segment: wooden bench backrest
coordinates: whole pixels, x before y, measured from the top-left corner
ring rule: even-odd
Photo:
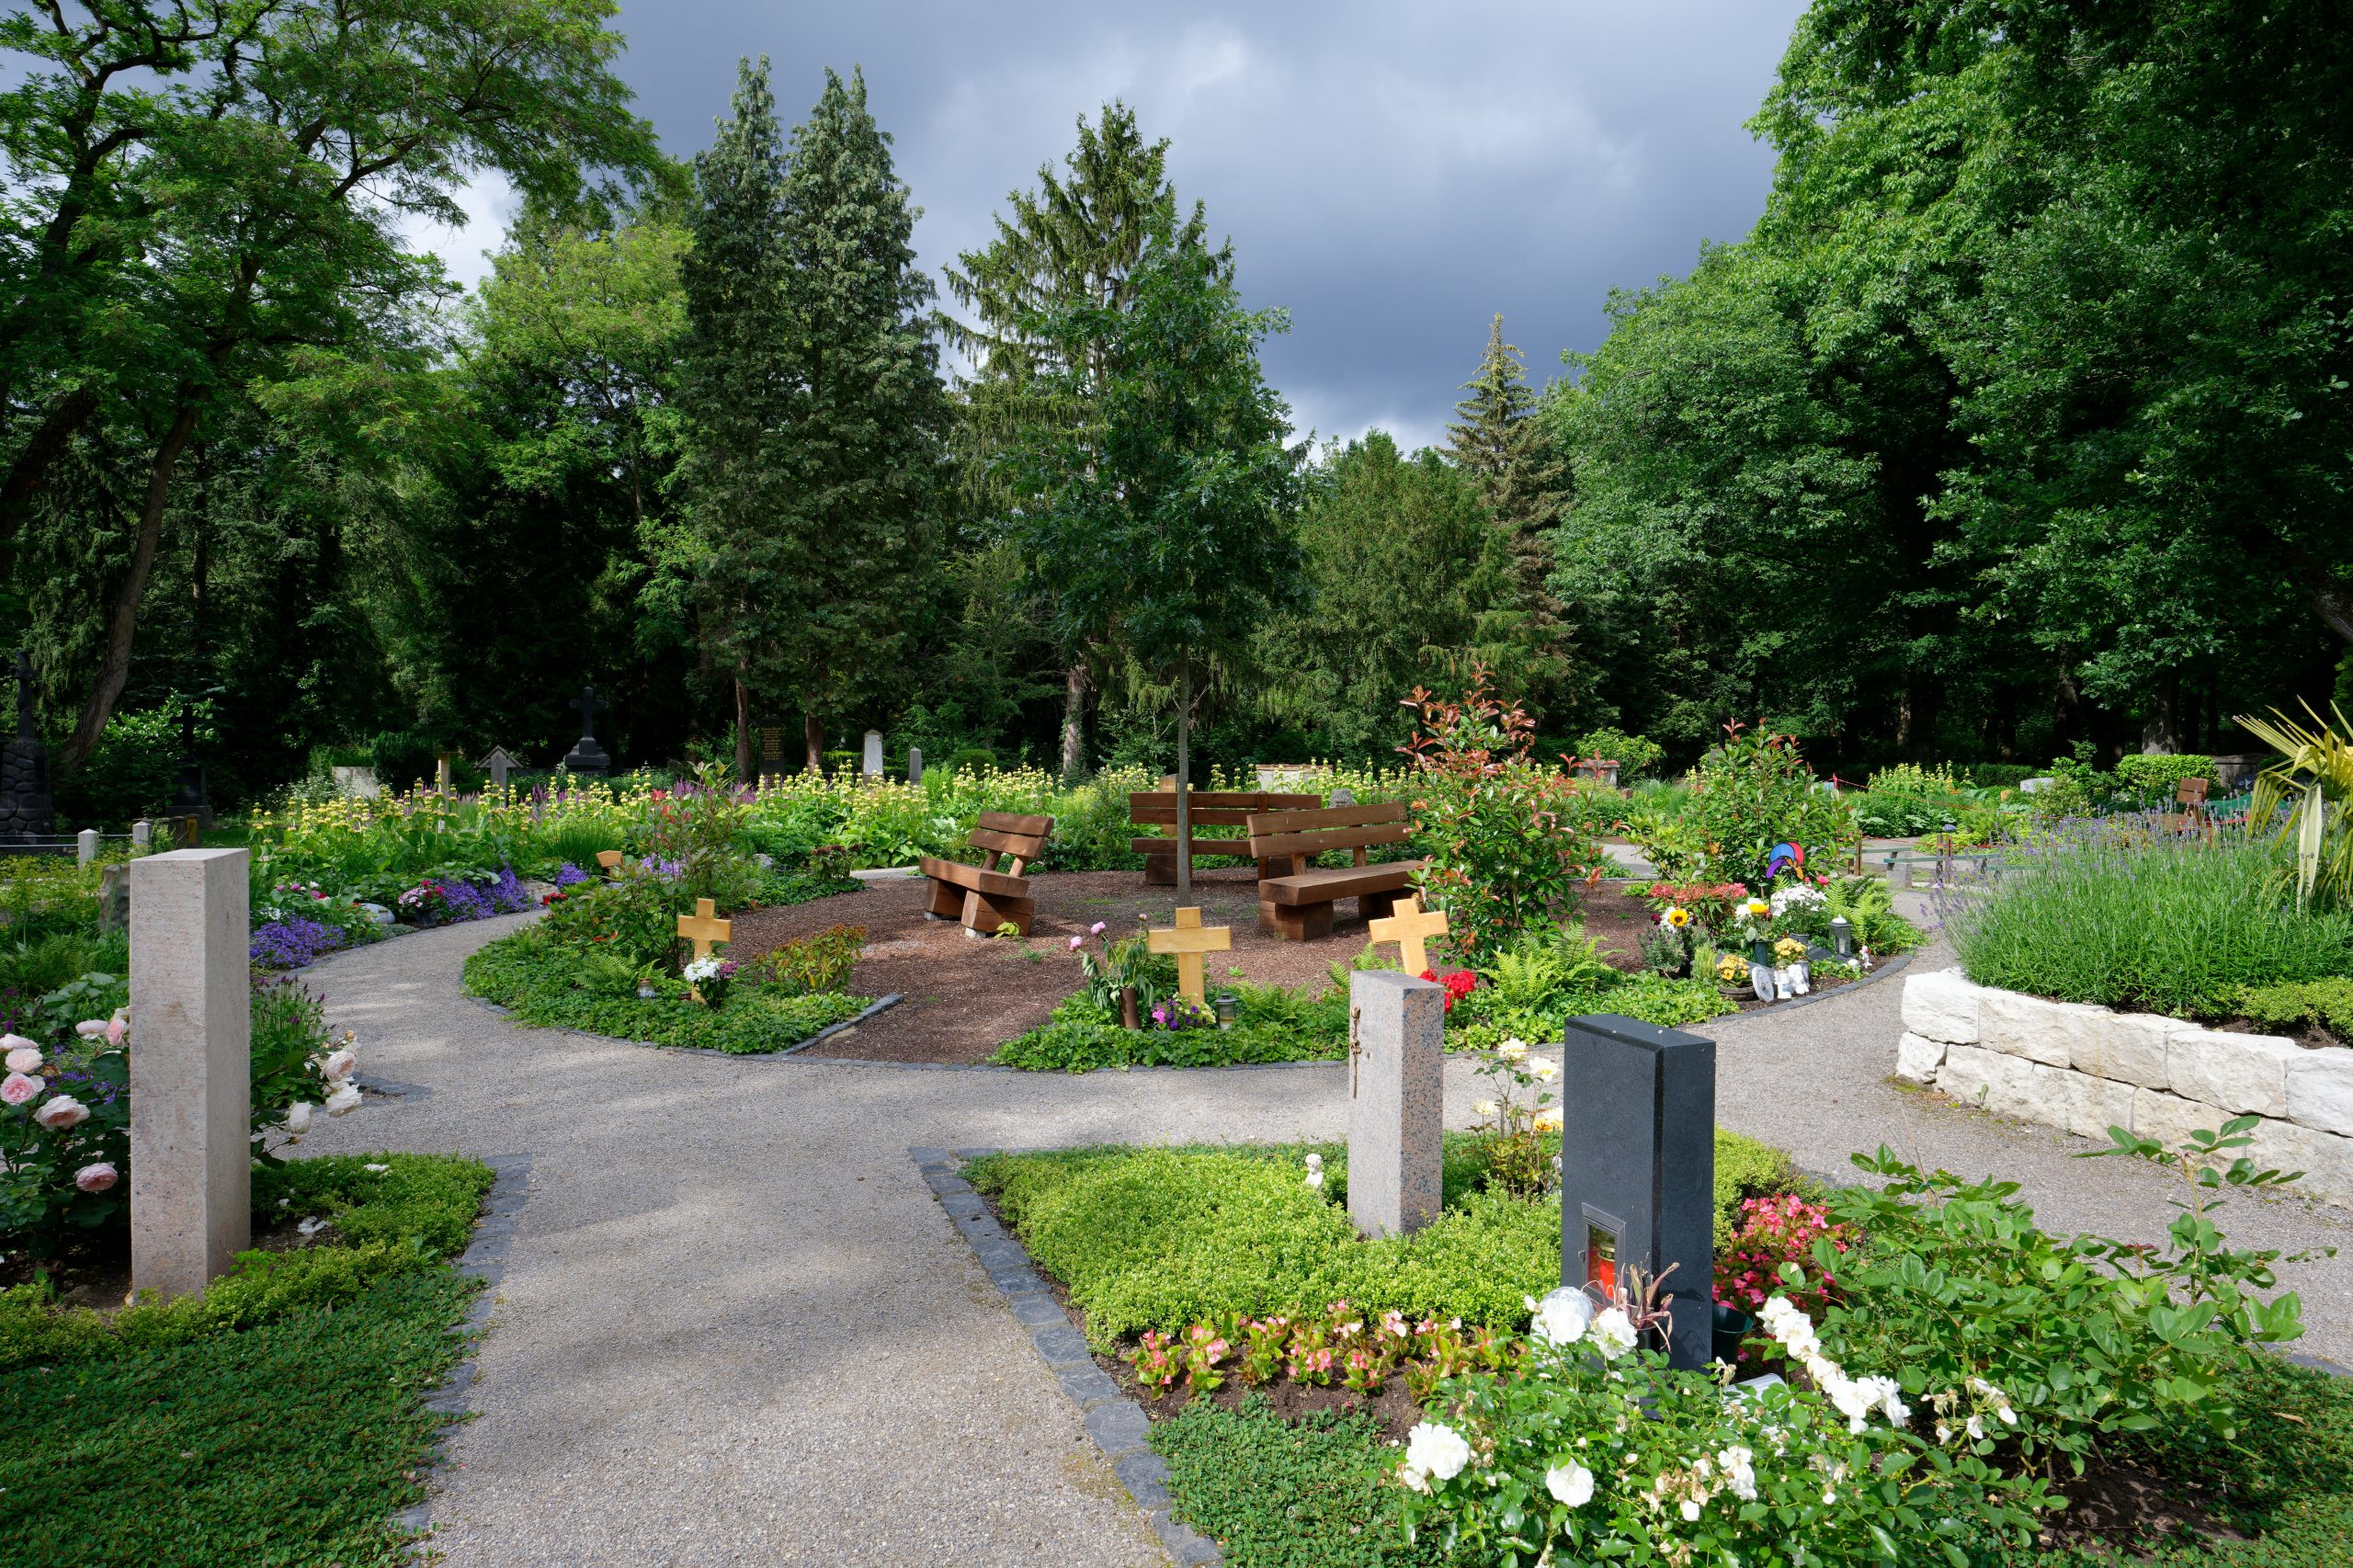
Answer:
[[[1028,861],[1036,858],[1051,832],[1054,819],[1050,816],[983,812],[967,840],[970,846],[988,852],[983,868],[1014,876],[1022,875]],[[997,863],[999,855],[1008,858],[1008,864],[1001,869]]]
[[[1321,797],[1313,794],[1286,794],[1258,791],[1194,791],[1190,792],[1190,816],[1193,826],[1245,826],[1252,814],[1315,808],[1321,805]],[[1130,796],[1131,824],[1138,826],[1157,825],[1173,828],[1176,820],[1176,797],[1174,791],[1131,792]]]
[[[2207,800],[2211,786],[2211,780],[2202,777],[2184,778],[2177,783],[2177,803],[2188,806],[2202,806]]]
[[[1403,842],[1412,836],[1408,808],[1402,801],[1252,814],[1247,823],[1252,855],[1261,860],[1285,859],[1304,860],[1332,850],[1349,850],[1357,865],[1365,865],[1367,846]]]

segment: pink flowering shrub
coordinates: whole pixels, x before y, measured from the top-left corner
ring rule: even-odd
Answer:
[[[1847,1252],[1859,1239],[1850,1227],[1832,1221],[1824,1206],[1792,1194],[1745,1199],[1741,1206],[1741,1217],[1730,1243],[1716,1257],[1715,1298],[1754,1316],[1772,1295],[1783,1294],[1810,1315],[1818,1316],[1836,1295],[1836,1274],[1822,1272],[1812,1264],[1815,1241],[1826,1241],[1836,1255]],[[1779,1275],[1783,1263],[1797,1262],[1806,1272],[1807,1284],[1802,1290],[1790,1288]]]
[[[1393,1310],[1371,1317],[1342,1300],[1320,1314],[1195,1324],[1177,1335],[1147,1330],[1129,1357],[1139,1383],[1158,1392],[1173,1389],[1181,1377],[1191,1392],[1205,1393],[1222,1385],[1227,1363],[1245,1387],[1258,1388],[1281,1375],[1306,1387],[1341,1386],[1377,1394],[1389,1380],[1402,1374],[1417,1394],[1443,1378],[1505,1369],[1517,1353],[1512,1341],[1485,1327],[1466,1332],[1459,1321],[1414,1323]]]

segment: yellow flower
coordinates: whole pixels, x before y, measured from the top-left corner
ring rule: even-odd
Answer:
[[[1679,930],[1688,926],[1691,919],[1689,912],[1679,906],[1671,906],[1664,914],[1662,917],[1664,923],[1673,928]]]

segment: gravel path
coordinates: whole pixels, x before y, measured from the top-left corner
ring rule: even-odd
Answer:
[[[453,1568],[595,1564],[1144,1564],[1163,1562],[1156,1543],[904,1153],[911,1145],[965,1147],[1345,1135],[1345,1078],[1338,1063],[1245,1072],[1028,1074],[687,1056],[513,1025],[458,993],[461,957],[529,915],[424,934],[336,958],[312,972],[334,1024],[358,1031],[364,1074],[427,1090],[328,1124],[305,1153],[387,1147],[530,1156],[530,1184],[471,1398],[479,1416],[453,1432],[432,1504],[437,1546]],[[2154,1239],[2167,1218],[2163,1185],[2143,1169],[2066,1158],[2076,1141],[1928,1102],[1891,1088],[1898,986],[1892,983],[1790,1012],[1719,1021],[1722,1120],[1790,1149],[1807,1168],[1836,1176],[1848,1149],[1884,1142],[1971,1175],[1992,1168],[2023,1180],[2049,1223]],[[2353,1362],[2353,1244],[2344,1258],[2291,1271],[2313,1330],[2306,1349]],[[2243,1203],[2230,1233],[2266,1244],[2353,1244],[2351,1215],[2291,1202]],[[1461,1125],[1476,1080],[1459,1062],[1449,1066],[1449,1100]]]

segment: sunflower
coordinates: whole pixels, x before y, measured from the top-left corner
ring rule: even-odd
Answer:
[[[1680,930],[1690,925],[1691,917],[1689,912],[1679,906],[1670,906],[1661,916],[1661,922],[1671,928]]]

